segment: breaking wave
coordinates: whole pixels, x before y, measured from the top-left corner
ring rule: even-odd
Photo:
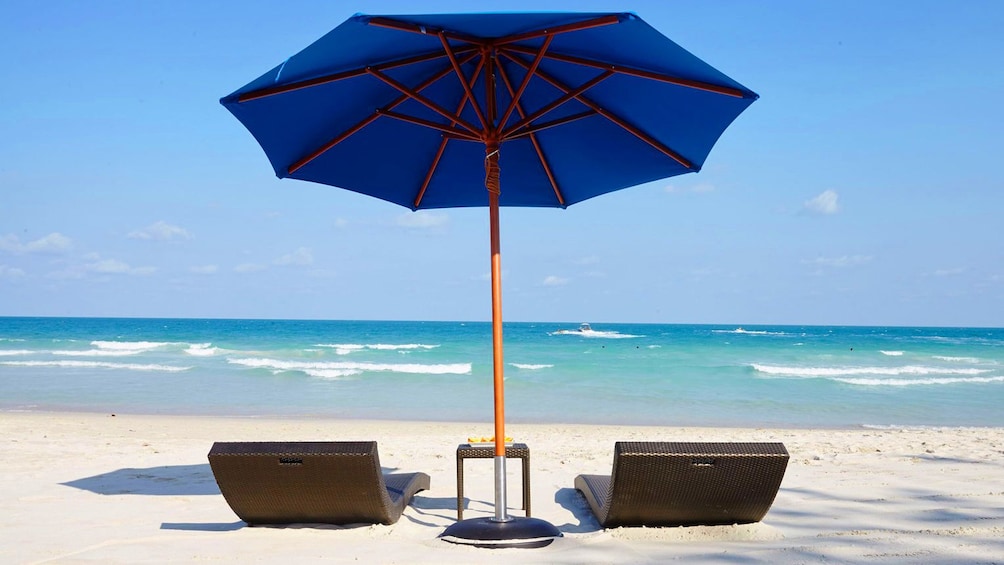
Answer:
[[[164,347],[171,344],[166,342],[132,341],[92,341],[91,344],[100,350],[111,351],[126,351],[136,353],[140,353]]]
[[[942,356],[935,356],[932,358],[948,362],[975,363],[979,363],[982,361],[980,359],[973,357],[964,357]]]
[[[951,368],[920,366],[915,365],[896,367],[797,367],[755,364],[751,365],[757,372],[777,376],[808,377],[841,377],[861,375],[879,375],[890,376],[913,375],[980,375],[990,372],[990,369],[967,368]]]
[[[347,362],[314,362],[288,361],[265,358],[236,358],[228,359],[228,363],[254,368],[268,369],[275,372],[290,371],[298,371],[328,378],[340,377],[363,372],[387,372],[417,374],[470,374],[472,370],[472,363],[438,364],[405,364],[383,363]]]
[[[416,344],[381,344],[315,344],[316,347],[328,348],[335,349],[336,353],[340,355],[347,355],[357,351],[368,350],[408,352],[414,350],[424,349],[425,350],[437,348],[440,345]]]
[[[945,385],[967,383],[979,384],[1004,382],[1004,376],[986,376],[990,369],[954,367],[935,367],[915,365],[896,367],[796,367],[753,364],[753,369],[759,373],[774,377],[821,378],[852,385],[863,386],[900,387],[926,385]]]
[[[949,377],[918,379],[897,379],[853,378],[838,378],[834,380],[848,384],[863,386],[903,386],[926,385],[939,385],[965,383],[981,383],[1004,382],[1004,376],[999,376],[995,377]]]
[[[760,335],[768,335],[781,336],[790,335],[784,332],[760,330],[747,330],[741,327],[730,330],[725,330],[719,329],[711,330],[711,333],[726,334]]]
[[[188,371],[192,367],[183,367],[155,364],[139,364],[92,361],[68,360],[60,360],[58,361],[8,361],[0,362],[0,365],[31,367],[85,368],[116,369],[138,371],[175,372]]]
[[[206,343],[202,344],[191,344],[185,349],[185,353],[192,356],[201,357],[210,357],[215,355],[221,351],[219,347],[213,347],[211,343]]]

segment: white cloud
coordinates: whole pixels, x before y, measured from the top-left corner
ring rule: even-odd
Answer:
[[[569,279],[553,275],[549,275],[543,280],[542,284],[545,286],[561,286],[565,285],[569,283]]]
[[[600,263],[600,258],[594,255],[592,256],[587,256],[576,259],[572,261],[572,264],[580,266],[584,266],[595,265]]]
[[[9,267],[5,265],[0,265],[0,279],[13,279],[23,277],[26,273],[20,268]]]
[[[190,272],[197,274],[213,274],[217,273],[219,269],[217,265],[210,265],[196,266],[190,267]]]
[[[401,215],[396,218],[395,223],[399,226],[414,229],[427,229],[441,227],[445,226],[448,222],[449,218],[448,214],[422,210],[424,211],[411,212]]]
[[[804,263],[827,267],[831,267],[842,268],[867,263],[873,260],[873,256],[857,255],[850,256],[845,255],[840,257],[819,257],[815,259],[803,261]]]
[[[940,277],[947,276],[953,276],[962,274],[966,270],[963,268],[952,268],[948,269],[940,269],[936,270],[933,274]]]
[[[12,234],[8,234],[0,237],[0,250],[15,253],[19,251],[21,247],[18,237]]]
[[[708,183],[700,183],[695,185],[687,187],[680,187],[672,184],[664,186],[664,191],[668,193],[681,193],[685,192],[704,193],[714,192],[716,189],[715,185]]]
[[[314,260],[310,249],[305,247],[300,247],[295,251],[285,255],[275,260],[275,265],[296,265],[303,266],[312,264]]]
[[[173,239],[192,239],[193,237],[188,231],[180,227],[161,221],[159,221],[142,229],[134,231],[128,234],[128,237],[132,239],[155,240],[165,241]]]
[[[810,200],[804,202],[804,209],[811,213],[827,215],[835,214],[840,211],[839,201],[839,196],[835,190],[826,190]]]
[[[234,272],[241,273],[249,273],[262,271],[268,268],[264,265],[251,263],[246,263],[238,265],[234,268]]]
[[[491,271],[486,271],[480,275],[471,278],[473,280],[489,282],[491,281]],[[509,275],[509,270],[503,269],[501,273],[502,280],[505,280]]]
[[[103,274],[118,274],[142,276],[146,276],[155,272],[157,268],[148,266],[142,267],[133,267],[126,263],[115,259],[101,259],[85,265],[86,271]]]
[[[39,239],[23,244],[17,236],[12,234],[8,234],[0,238],[0,250],[16,254],[33,253],[60,253],[69,250],[73,244],[70,238],[58,232],[53,232]]]

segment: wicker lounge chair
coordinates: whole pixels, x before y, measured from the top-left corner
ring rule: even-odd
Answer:
[[[789,455],[782,443],[680,443],[658,442],[616,442],[612,475],[579,475],[575,480],[575,488],[582,492],[602,527],[633,526],[720,525],[760,521],[772,505],[785,471]]]
[[[431,479],[424,473],[382,474],[376,442],[216,442],[207,456],[223,497],[238,516],[249,525],[265,524],[318,523],[332,524],[377,523],[390,524],[396,522],[416,492],[429,489]]]

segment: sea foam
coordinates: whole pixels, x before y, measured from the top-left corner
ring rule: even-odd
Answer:
[[[192,367],[183,367],[154,364],[138,364],[91,361],[67,360],[61,361],[8,361],[0,362],[0,365],[31,367],[85,368],[117,369],[139,371],[176,372],[188,371]]]
[[[532,364],[514,363],[510,363],[511,366],[522,370],[538,370],[542,369],[551,368],[555,365],[551,364]]]
[[[897,367],[799,367],[752,364],[753,368],[758,372],[770,375],[802,377],[820,377],[831,378],[861,375],[882,375],[889,376],[912,375],[978,375],[990,372],[990,369],[966,368],[954,368],[919,366],[914,365]]]
[[[53,355],[61,356],[84,357],[118,357],[135,356],[144,352],[144,350],[136,349],[99,349],[79,350],[54,350],[50,352]]]
[[[92,341],[90,344],[102,350],[119,351],[128,351],[138,353],[157,349],[171,344],[164,342],[133,341]]]
[[[212,343],[206,343],[202,344],[191,344],[185,349],[185,353],[192,356],[201,357],[210,357],[215,355],[221,351],[218,347],[212,347]]]
[[[368,349],[379,351],[393,351],[406,352],[419,349],[433,349],[439,347],[439,345],[420,344],[379,344],[315,344],[316,347],[330,348],[335,349],[336,353],[340,355],[347,355],[351,353]]]
[[[266,358],[227,358],[228,363],[255,368],[269,369],[279,371],[345,371],[368,372],[390,372],[416,374],[470,374],[472,370],[472,363],[436,364],[406,364],[384,363],[346,362],[313,362],[289,361]]]
[[[949,362],[975,363],[979,363],[982,361],[978,358],[972,357],[965,357],[943,356],[937,355],[932,358],[936,359]]]
[[[834,380],[848,384],[863,386],[904,386],[927,385],[940,385],[964,383],[981,383],[1004,382],[1004,376],[996,377],[970,377],[966,378],[960,377],[948,377],[917,379],[887,379],[865,378],[838,378]]]

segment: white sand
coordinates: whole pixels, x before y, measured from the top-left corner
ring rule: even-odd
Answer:
[[[201,561],[295,563],[317,561],[373,563],[719,563],[1004,563],[1004,429],[775,430],[559,425],[509,425],[508,434],[531,446],[533,515],[555,524],[565,535],[547,548],[490,550],[448,544],[436,537],[455,520],[455,448],[470,435],[491,434],[490,424],[424,423],[172,417],[65,413],[0,413],[0,563],[123,563]],[[572,483],[578,473],[609,473],[615,440],[708,441],[782,441],[793,456],[774,505],[762,523],[744,526],[600,529]],[[247,527],[232,512],[219,492],[205,457],[214,440],[243,441],[377,440],[382,465],[404,471],[424,471],[432,477],[432,489],[418,494],[399,522],[391,526]],[[491,460],[466,461],[467,517],[491,516],[493,495]],[[519,460],[510,461],[509,502],[512,515],[520,515]]]

